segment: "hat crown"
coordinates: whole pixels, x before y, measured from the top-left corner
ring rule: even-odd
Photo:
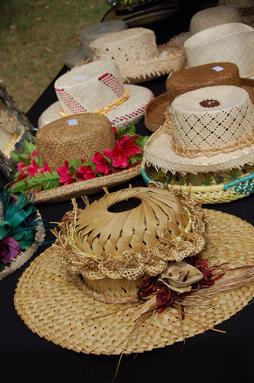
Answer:
[[[206,29],[195,34],[184,42],[184,46],[189,66],[195,66],[217,61],[225,61],[232,62],[239,66],[240,76],[250,77],[254,72],[254,68],[253,64],[254,60],[254,29],[247,25],[240,23],[229,23],[225,24],[219,25]]]
[[[114,63],[108,62],[97,61],[78,67],[76,67],[71,70],[57,79],[55,83],[55,90],[63,111],[70,114],[75,113],[92,112],[96,112],[112,103],[120,98],[124,96],[125,89],[120,76],[118,69]]]
[[[235,150],[246,142],[250,143],[253,132],[253,120],[254,116],[253,107],[248,94],[244,89],[234,86],[222,85],[202,88],[197,90],[191,91],[179,96],[172,102],[171,107],[173,122],[172,134],[176,151],[187,156],[189,152],[193,156],[208,155],[217,151],[228,151]]]
[[[190,24],[190,34],[194,34],[211,27],[222,24],[229,23],[241,22],[241,17],[239,12],[237,9],[225,6],[217,6],[213,7],[199,11],[192,17]]]
[[[158,53],[154,31],[143,28],[132,28],[114,33],[109,34],[94,41],[90,45],[94,53],[95,58],[113,60],[119,65],[135,63],[138,61],[147,60],[156,57]]]

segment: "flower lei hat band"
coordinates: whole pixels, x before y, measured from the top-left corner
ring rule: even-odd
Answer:
[[[248,94],[243,88],[223,85],[203,88],[185,93],[177,97],[171,104],[171,113],[166,120],[165,124],[154,134],[150,138],[145,146],[144,153],[145,162],[161,169],[166,172],[185,174],[190,173],[194,174],[214,171],[225,171],[248,164],[253,164],[254,160],[253,130],[254,110]]]
[[[58,78],[55,83],[55,90],[59,101],[53,104],[41,114],[39,121],[39,127],[51,122],[62,117],[63,112],[66,115],[86,112],[101,113],[105,114],[114,126],[124,126],[138,121],[144,114],[147,105],[153,97],[152,92],[144,87],[132,85],[124,85],[121,79],[118,69],[115,64],[105,61],[97,61],[75,68]]]
[[[201,210],[188,200],[183,206],[174,195],[164,190],[152,188],[133,188],[110,194],[88,206],[84,211],[79,211],[74,202],[74,212],[68,213],[59,228],[56,243],[34,261],[22,276],[17,287],[15,297],[15,306],[20,316],[31,330],[61,346],[78,352],[109,355],[114,354],[141,352],[172,344],[211,329],[243,308],[254,297],[253,278],[253,227],[240,219],[223,213],[210,210]],[[191,255],[195,255],[196,267],[202,273],[196,273],[188,262],[186,266],[190,275],[190,279],[196,280],[195,291],[185,291],[184,295],[172,289],[175,279],[186,288],[185,281],[180,281],[183,269],[183,261],[175,262],[169,274],[165,269],[170,262],[168,256],[181,255],[180,259]],[[138,197],[141,201],[139,206],[128,211],[114,213],[109,211],[111,205],[132,197]],[[157,276],[150,279],[145,275],[142,279],[136,279],[145,272]],[[206,244],[204,248],[204,219],[206,223]],[[132,256],[124,258],[127,246]],[[157,243],[153,234],[157,232],[159,238]],[[151,240],[155,240],[153,248],[151,244]],[[232,250],[228,252],[228,242]],[[142,228],[142,237],[138,235]],[[164,270],[160,276],[156,274]]]
[[[185,63],[185,55],[183,49],[178,47],[171,47],[166,44],[157,47],[155,33],[151,30],[143,28],[132,28],[118,32],[111,33],[92,42],[90,46],[94,53],[94,60],[110,60],[118,65],[121,75],[124,81],[130,83],[136,83],[144,81],[164,75],[172,73],[176,70],[181,69]]]
[[[253,91],[254,87],[254,80],[240,78],[239,71],[237,65],[229,62],[213,62],[211,63],[197,66],[177,71],[167,78],[166,84],[167,92],[157,97],[150,102],[146,109],[145,116],[145,125],[149,130],[154,131],[158,129],[165,122],[168,106],[178,96],[189,91],[209,86],[220,85],[233,85],[242,87],[247,90],[253,103],[254,97]]]

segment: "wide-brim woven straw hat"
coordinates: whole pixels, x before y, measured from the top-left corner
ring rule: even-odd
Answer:
[[[174,99],[177,96],[188,91],[211,85],[236,85],[241,87],[248,91],[250,97],[253,103],[254,101],[254,80],[242,78],[239,77],[239,70],[235,64],[226,62],[219,62],[215,63],[211,63],[185,69],[176,72],[166,80],[166,86],[168,91],[154,98],[148,105],[145,112],[145,124],[148,130],[154,132],[162,126],[165,121],[168,107]],[[174,94],[172,94],[172,80],[177,86],[177,90],[174,89]],[[209,71],[213,73],[209,78]],[[210,70],[217,67],[217,70]]]
[[[94,60],[101,59],[111,60],[117,63],[124,82],[133,84],[143,82],[171,73],[184,67],[185,63],[185,54],[183,49],[179,47],[171,47],[168,43],[161,45],[157,45],[155,39],[155,35],[153,31],[145,28],[132,28],[127,30],[109,34],[92,42],[90,46],[94,53]]]
[[[114,109],[104,115],[111,121],[111,122],[114,127],[118,127],[125,126],[132,123],[137,123],[143,116],[145,112],[146,108],[149,103],[154,97],[152,92],[148,89],[144,87],[133,85],[124,85],[129,95],[128,99],[123,103],[119,105]],[[62,113],[59,100],[47,108],[41,115],[39,119],[38,124],[39,128],[51,122],[61,118],[64,114]]]
[[[62,261],[59,249],[53,245],[35,260],[23,274],[17,286],[14,300],[16,309],[24,322],[34,333],[67,349],[88,354],[104,354],[108,355],[126,353],[138,353],[170,345],[206,331],[213,328],[241,310],[254,296],[253,276],[249,276],[241,287],[235,283],[228,289],[219,293],[212,293],[213,287],[204,290],[211,290],[211,296],[201,305],[185,308],[185,318],[181,318],[178,308],[171,307],[166,309],[161,313],[155,313],[137,326],[136,319],[140,314],[140,306],[132,303],[118,304],[103,303],[88,295],[83,288],[79,278],[70,275]],[[201,255],[203,259],[207,259],[212,267],[227,263],[230,268],[253,265],[254,231],[253,226],[234,216],[211,210],[204,210],[207,223],[207,245]],[[218,281],[217,285],[225,282],[226,275]]]
[[[37,250],[39,246],[43,243],[45,235],[45,231],[41,216],[39,212],[37,212],[37,225],[35,231],[35,235],[33,244],[30,247],[23,251],[19,253],[17,257],[14,259],[12,261],[9,265],[6,265],[4,269],[0,272],[0,280],[12,273],[14,272],[25,264],[33,255]]]
[[[252,139],[252,133],[247,133],[242,134],[245,141],[248,135],[248,142],[236,144],[237,140],[233,131],[233,124],[236,124],[235,129],[239,132],[243,126],[242,123],[245,119],[245,128],[251,132],[253,129],[253,123],[252,119],[253,111],[253,107],[248,96],[247,92],[238,87],[232,86],[213,86],[191,91],[177,97],[173,103],[181,104],[183,100],[187,111],[192,101],[198,109],[193,108],[193,113],[183,111],[185,107],[181,107],[184,115],[192,117],[188,120],[178,120],[177,114],[173,121],[172,113],[169,115],[164,124],[150,137],[145,146],[144,151],[144,159],[146,163],[164,171],[174,174],[178,172],[183,175],[189,173],[194,174],[210,172],[228,171],[234,168],[238,168],[247,164],[252,165],[254,161],[254,145]],[[218,103],[220,110],[218,115],[215,107],[211,107],[209,119],[205,111],[206,107],[201,106],[198,100],[204,100],[209,101],[209,94],[213,100],[212,94],[216,98],[221,100]],[[237,107],[234,98],[239,96],[247,102],[246,107],[249,112],[249,120],[246,113],[241,114],[240,108],[236,115],[244,118],[241,121],[234,118],[233,114]],[[177,149],[175,140],[172,136],[177,136],[183,142],[189,141],[188,144],[196,146],[199,139],[200,147],[191,154],[191,149]],[[219,131],[223,125],[226,135],[231,131],[231,139],[236,143],[226,149],[219,145],[224,142],[225,136],[221,137]],[[215,138],[216,143],[213,144],[213,149],[201,151],[202,143],[210,141],[211,137]],[[187,131],[185,138],[183,138],[184,132],[182,132],[174,125],[177,120],[179,125],[184,124]],[[197,132],[197,136],[190,138],[198,125],[201,130],[201,124],[204,129],[203,132]],[[213,118],[220,118],[213,127]],[[232,95],[231,101],[227,96]],[[202,112],[202,119],[199,119],[200,114]],[[225,105],[226,109],[221,104]]]

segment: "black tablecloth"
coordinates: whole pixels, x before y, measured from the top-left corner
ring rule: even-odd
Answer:
[[[164,382],[176,383],[187,382],[209,383],[220,382],[227,383],[254,382],[253,346],[254,342],[254,308],[251,304],[229,320],[217,327],[226,330],[226,335],[210,331],[169,347],[155,350],[138,355],[127,356],[123,358],[118,376],[117,382]],[[0,282],[0,383],[15,382],[88,382],[111,382],[118,360],[117,356],[97,356],[81,354],[66,350],[47,341],[34,334],[28,329],[17,315],[14,308],[13,299],[16,284],[20,276],[29,263]],[[254,214],[253,209],[254,195],[241,200],[227,204],[208,206],[238,216],[254,224]],[[56,99],[53,89],[53,81],[28,113],[29,119],[36,125],[40,113]],[[56,204],[40,206],[39,208],[46,225],[51,221],[58,221],[70,207],[70,201]],[[143,84],[158,94],[164,90],[165,78]],[[144,135],[148,133],[142,122],[138,124],[138,132]],[[132,185],[144,185],[140,176],[132,181]],[[103,193],[98,193],[90,198],[98,198]],[[53,240],[48,230],[47,241]],[[113,191],[129,185],[124,183]],[[47,242],[35,256],[48,246]],[[59,74],[63,73],[67,68],[63,68]]]

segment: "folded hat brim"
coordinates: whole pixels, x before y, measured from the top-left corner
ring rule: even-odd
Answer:
[[[124,85],[127,89],[129,97],[126,101],[119,105],[109,112],[104,115],[108,117],[114,127],[118,127],[125,126],[132,123],[136,123],[144,116],[145,110],[147,106],[154,97],[153,93],[148,89],[144,87],[135,85]],[[61,111],[60,103],[59,101],[54,103],[44,111],[41,115],[39,119],[38,126],[39,128],[45,125],[62,117],[64,115]]]
[[[156,313],[143,321],[141,326],[136,327],[135,318],[140,311],[140,306],[131,304],[117,305],[103,303],[87,295],[75,278],[69,274],[61,260],[60,250],[54,244],[35,260],[26,270],[19,281],[14,298],[15,307],[24,322],[34,333],[64,348],[88,354],[105,354],[138,353],[166,346],[204,332],[229,318],[243,308],[254,296],[254,284],[248,283],[243,287],[220,293],[211,299],[206,307],[188,307],[184,318],[180,319],[179,312],[176,308],[167,308],[161,313]],[[208,260],[210,266],[226,263],[230,268],[253,264],[253,259],[249,256],[253,254],[254,240],[254,228],[246,222],[234,216],[211,210],[205,210],[205,216],[207,223],[207,245],[201,257]]]
[[[253,144],[242,149],[235,150],[230,152],[221,152],[217,154],[208,156],[189,157],[185,157],[176,153],[173,147],[173,139],[169,132],[173,122],[167,119],[166,123],[155,132],[148,140],[144,148],[144,159],[147,164],[163,170],[165,172],[170,172],[174,174],[178,172],[183,175],[189,173],[193,174],[222,171],[227,171],[248,164],[252,165],[254,162],[254,144]]]
[[[45,232],[44,226],[41,217],[41,216],[38,211],[37,214],[38,223],[36,227],[36,231],[35,235],[34,242],[30,247],[23,251],[8,265],[0,272],[0,280],[12,273],[24,265],[33,255],[37,250],[40,245],[43,241],[44,240]]]
[[[167,43],[162,45],[158,46],[158,56],[154,57],[149,60],[143,61],[136,61],[134,65],[127,64],[123,65],[119,65],[120,72],[124,82],[136,84],[135,83],[145,82],[152,79],[168,74],[172,73],[183,68],[185,64],[186,59],[184,49],[180,47],[173,47]]]
[[[171,103],[171,101],[167,93],[164,93],[154,98],[148,105],[146,109],[145,116],[145,124],[148,130],[154,132],[160,128],[164,123],[166,118],[165,115],[167,108]],[[253,104],[254,102],[254,80],[250,79],[241,78],[241,87],[245,89],[248,92]]]
[[[78,197],[84,194],[88,195],[96,192],[100,190],[104,187],[108,187],[115,186],[119,184],[129,180],[135,177],[140,174],[140,163],[126,170],[121,170],[116,173],[87,180],[77,182],[67,185],[60,186],[56,188],[42,191],[35,193],[34,198],[34,203],[53,203],[70,199]]]

